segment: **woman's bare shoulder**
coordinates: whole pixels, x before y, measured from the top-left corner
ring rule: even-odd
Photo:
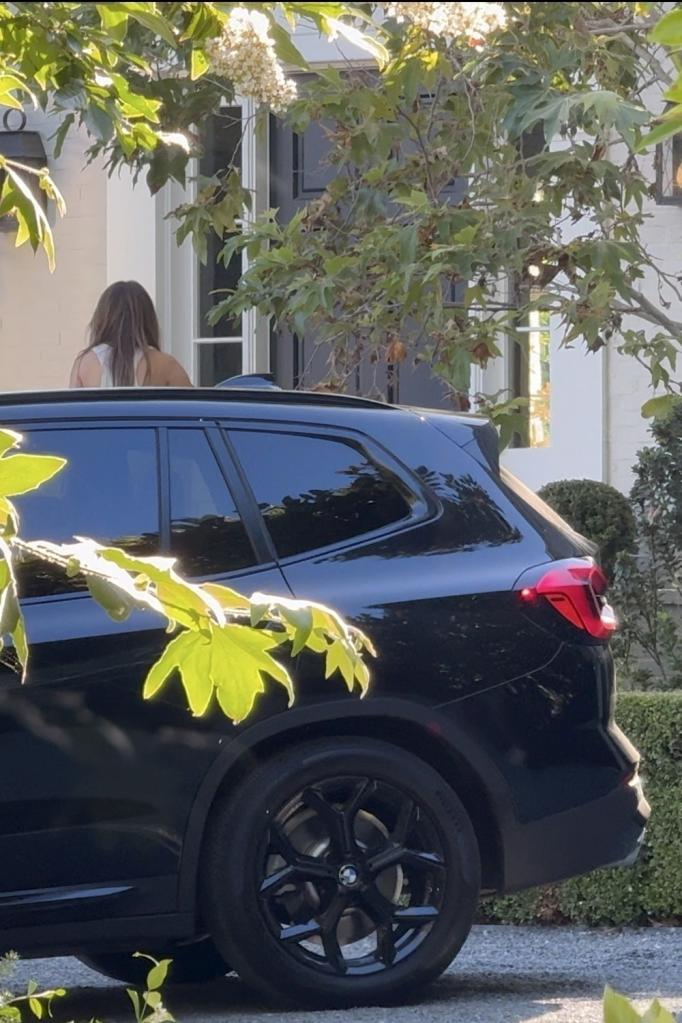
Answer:
[[[158,386],[190,387],[191,383],[189,376],[179,362],[169,353],[154,350],[150,352],[152,384]]]

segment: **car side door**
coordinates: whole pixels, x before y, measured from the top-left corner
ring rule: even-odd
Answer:
[[[397,609],[405,607],[405,563],[421,549],[420,526],[435,512],[418,482],[383,448],[362,434],[325,427],[241,425],[230,428],[229,438],[250,485],[287,580],[297,598],[316,600],[331,606],[368,632],[381,654],[374,666],[374,693],[382,692],[383,679],[394,679],[395,636],[405,630]],[[338,698],[345,690],[338,676],[326,682],[319,657],[301,656],[296,675],[307,693]]]
[[[167,641],[163,620],[147,612],[134,612],[125,623],[113,622],[91,598],[81,578],[68,579],[59,567],[34,561],[19,567],[19,585],[30,644],[29,674],[25,685],[12,670],[11,651],[0,668],[0,861],[3,865],[3,890],[13,893],[12,920],[21,907],[30,913],[39,889],[41,912],[69,901],[71,914],[88,915],[105,898],[110,916],[170,911],[176,900],[178,867],[187,818],[198,784],[220,745],[220,729],[192,718],[179,686],[170,683],[160,699],[144,702],[140,693],[145,674]],[[38,424],[24,428],[24,450],[64,455],[69,464],[55,479],[19,502],[23,536],[64,541],[81,534],[141,555],[175,554],[189,577],[226,579],[236,589],[288,591],[277,566],[267,565],[254,549],[225,475],[219,433],[195,424],[127,423],[82,423]]]

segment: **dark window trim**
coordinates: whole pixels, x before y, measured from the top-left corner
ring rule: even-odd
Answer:
[[[207,432],[209,441],[234,499],[259,565],[277,565],[278,561],[275,549],[259,509],[252,490],[226,430],[217,422]]]
[[[254,555],[254,561],[252,565],[231,571],[223,571],[203,576],[187,576],[189,582],[217,581],[228,579],[237,579],[250,573],[260,571],[275,564],[274,559],[269,552],[259,549],[260,529],[252,530],[250,503],[234,467],[225,455],[222,433],[216,424],[203,420],[169,424],[167,430],[193,429],[203,434],[216,460],[218,468],[228,490],[235,502],[235,507],[243,525]],[[170,461],[169,446],[167,442],[166,453],[166,464],[168,471],[167,513],[169,542],[166,550],[170,552],[171,507],[170,494]]]
[[[240,471],[255,511],[275,556],[277,564],[282,567],[340,551],[365,545],[374,541],[398,534],[422,525],[440,514],[441,508],[429,497],[419,481],[396,459],[372,438],[359,431],[332,426],[314,426],[311,430],[311,424],[275,423],[240,421],[222,423],[226,443]],[[394,523],[338,542],[280,558],[277,554],[244,469],[240,462],[229,435],[234,432],[289,433],[311,438],[331,439],[359,449],[378,465],[399,478],[414,500],[408,515]]]
[[[161,427],[157,430],[158,484],[159,516],[160,532],[160,554],[165,555],[171,551],[170,503],[170,477],[168,427]]]

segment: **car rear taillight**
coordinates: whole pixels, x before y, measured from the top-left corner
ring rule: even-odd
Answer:
[[[520,598],[526,603],[535,603],[540,600],[547,601],[556,611],[577,628],[585,631],[591,636],[598,639],[608,639],[617,627],[617,621],[613,610],[606,600],[607,581],[602,571],[591,558],[581,559],[572,559],[556,562],[531,585],[523,585],[519,592]]]

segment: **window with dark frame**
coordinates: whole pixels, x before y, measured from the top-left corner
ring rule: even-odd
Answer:
[[[88,536],[105,545],[114,545],[133,555],[150,556],[158,554],[160,549],[157,433],[152,427],[88,428],[25,431],[22,451],[58,455],[67,459],[67,466],[38,489],[17,499],[24,540],[44,539],[56,542],[73,542],[74,536]],[[21,598],[47,596],[86,590],[86,582],[81,574],[69,579],[61,567],[25,556],[18,568],[18,587]]]

